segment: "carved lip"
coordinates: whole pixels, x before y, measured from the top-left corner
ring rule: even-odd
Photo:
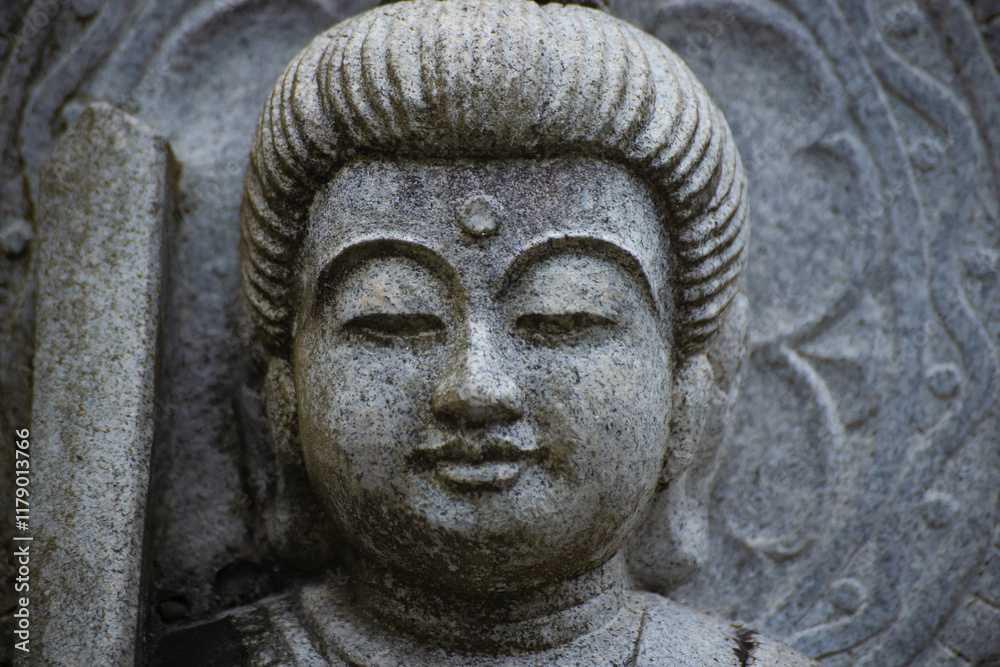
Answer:
[[[413,454],[414,461],[430,470],[446,486],[457,491],[500,491],[511,487],[517,481],[527,464],[538,455],[539,449],[533,444],[519,444],[503,438],[489,437],[483,439],[454,438],[442,444],[418,447]]]
[[[449,487],[461,491],[480,491],[487,490],[500,491],[509,488],[519,479],[525,464],[521,462],[505,462],[500,461],[475,464],[448,462],[442,462],[437,465],[435,471],[437,477]]]

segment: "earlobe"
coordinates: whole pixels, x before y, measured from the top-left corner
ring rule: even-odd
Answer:
[[[714,376],[712,368],[705,354],[698,354],[686,359],[674,373],[673,390],[673,402],[670,426],[671,440],[666,452],[661,477],[661,488],[669,484],[680,475],[698,459],[700,452],[711,387],[713,383]]]
[[[630,574],[645,589],[664,594],[690,580],[708,559],[708,508],[704,501],[693,492],[689,472],[685,470],[664,489],[657,492],[649,504],[646,517],[633,536],[626,553]]]

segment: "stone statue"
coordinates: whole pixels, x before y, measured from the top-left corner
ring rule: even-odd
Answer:
[[[0,17],[0,431],[17,434],[17,447],[0,447],[0,468],[18,472],[0,483],[0,546],[17,580],[0,592],[0,664],[505,664],[795,663],[769,636],[828,664],[862,667],[970,667],[1000,664],[1000,353],[1000,132],[1000,19],[988,0],[918,2],[651,0],[387,3],[324,34],[289,67],[252,137],[273,81],[320,30],[374,7],[379,0],[189,0],[179,3],[14,2]],[[747,199],[753,199],[753,243],[747,246]]]
[[[350,554],[350,575],[310,584],[227,617],[228,629],[212,643],[233,645],[223,660],[256,664],[447,665],[680,665],[815,664],[781,644],[640,589],[668,590],[690,576],[706,552],[705,486],[735,387],[746,326],[743,280],[748,235],[746,178],[725,118],[676,55],[650,36],[591,7],[512,0],[409,0],[372,9],[321,34],[289,64],[266,104],[252,148],[242,208],[241,262],[245,301],[267,426],[248,438],[250,462],[277,461],[276,479],[262,494],[258,530],[276,557],[314,568],[339,549]]]

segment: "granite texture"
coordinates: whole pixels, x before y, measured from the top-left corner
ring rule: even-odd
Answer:
[[[37,244],[38,278],[34,389],[30,431],[33,445],[31,487],[32,616],[30,652],[22,661],[23,665],[125,664],[141,653],[149,581],[144,582],[147,502],[155,422],[156,389],[169,249],[172,241],[174,184],[178,170],[165,140],[141,123],[104,103],[87,108],[56,148],[41,175],[41,210]]]
[[[677,600],[778,637],[832,665],[987,665],[996,660],[1000,629],[996,496],[998,475],[996,347],[1000,334],[997,199],[998,149],[997,18],[995,2],[946,0],[838,0],[824,3],[750,0],[611,1],[611,12],[665,40],[689,65],[727,116],[749,175],[754,233],[749,266],[750,353],[732,435],[711,488],[706,550],[676,565],[684,578],[693,562],[705,563],[689,583],[670,594]],[[280,468],[241,455],[239,422],[252,432],[265,424],[234,406],[242,342],[236,314],[238,210],[250,136],[267,92],[288,61],[320,30],[377,3],[362,0],[122,2],[12,0],[0,6],[0,217],[0,356],[0,425],[7,434],[30,423],[36,287],[30,267],[40,224],[38,174],[52,148],[90,101],[104,100],[137,116],[168,138],[183,168],[177,187],[178,245],[167,309],[153,494],[157,497],[150,538],[155,581],[149,628],[155,636],[281,590],[298,575],[265,559],[256,546],[256,491],[280,478]],[[6,586],[0,595],[0,627],[9,627],[13,601]],[[0,506],[9,507],[13,485],[0,484]],[[0,528],[6,551],[12,529],[6,512]],[[0,467],[10,471],[13,449],[2,447]],[[203,644],[222,621],[199,626]],[[0,643],[0,663],[13,653]],[[651,546],[669,543],[654,533]]]

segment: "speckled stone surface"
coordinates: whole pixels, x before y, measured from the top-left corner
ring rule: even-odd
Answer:
[[[1000,518],[997,501],[1000,470],[997,342],[1000,338],[1000,204],[1000,79],[996,71],[1000,18],[995,0],[608,0],[609,11],[668,44],[697,76],[728,120],[747,169],[754,231],[748,266],[746,321],[724,326],[749,329],[741,390],[729,435],[720,431],[727,420],[708,416],[705,430],[717,430],[719,471],[690,476],[683,485],[702,486],[708,502],[686,506],[679,480],[653,504],[628,545],[628,571],[642,586],[785,642],[833,667],[970,667],[1000,660]],[[166,664],[245,664],[249,656],[239,640],[268,625],[263,603],[233,630],[224,615],[313,578],[340,580],[349,565],[343,544],[333,539],[314,498],[301,497],[282,507],[267,501],[275,488],[302,488],[305,471],[269,457],[253,440],[268,429],[260,387],[241,388],[247,366],[237,305],[239,213],[247,157],[262,106],[285,65],[322,30],[378,4],[377,0],[183,0],[168,2],[9,0],[0,4],[0,427],[5,434],[30,425],[40,209],[39,174],[51,151],[91,101],[103,100],[137,117],[168,139],[183,168],[177,183],[177,245],[166,307],[148,550],[154,587],[147,613],[150,640],[183,651]],[[0,581],[11,574],[12,512],[0,515]],[[14,594],[0,589],[0,634],[10,634]],[[13,477],[0,478],[0,507],[13,507]],[[13,470],[13,447],[0,447],[0,471]],[[0,642],[0,665],[13,656],[12,645]],[[293,390],[276,375],[271,385],[279,394]],[[287,564],[324,568],[305,576]]]
[[[177,169],[165,140],[139,122],[103,103],[87,109],[53,154],[41,178],[42,207],[38,241],[39,279],[33,410],[31,423],[32,459],[31,497],[32,607],[30,654],[19,656],[22,665],[130,665],[141,650],[145,521],[155,418],[155,393],[168,254],[173,228],[173,185]]]

